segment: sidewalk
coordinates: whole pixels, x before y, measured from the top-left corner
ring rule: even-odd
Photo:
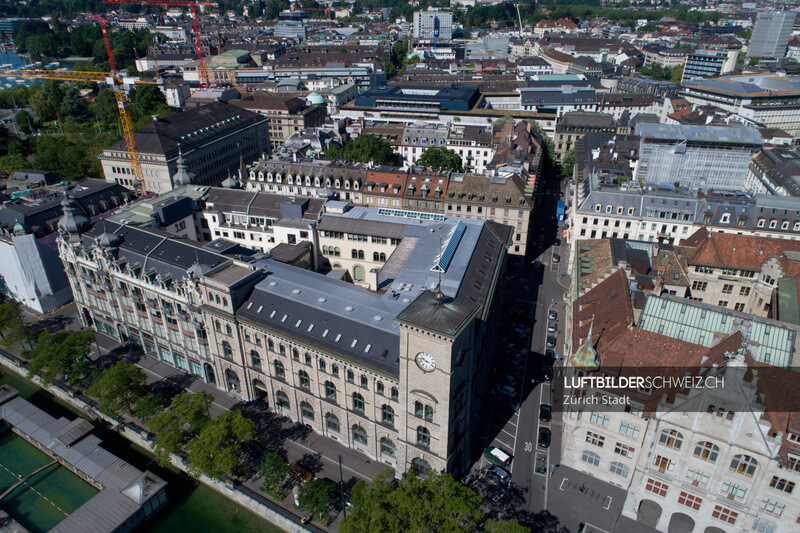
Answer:
[[[246,443],[243,447],[248,454],[242,458],[251,477],[242,481],[243,485],[259,494],[260,483],[253,475],[263,453],[268,450],[283,449],[289,463],[298,462],[315,474],[318,479],[327,478],[339,486],[339,456],[342,462],[341,472],[347,494],[359,478],[370,483],[377,474],[390,467],[381,463],[376,462],[338,442],[315,433],[309,428],[272,411],[263,403],[246,401],[220,390],[197,377],[184,372],[140,351],[128,350],[115,339],[98,332],[89,358],[96,360],[112,352],[112,357],[131,361],[142,369],[147,377],[146,385],[150,391],[172,397],[184,390],[197,394],[207,394],[211,418],[215,418],[227,409],[238,408],[256,423],[256,438],[253,443]],[[75,314],[75,305],[70,305],[46,317],[39,317],[23,311],[24,320],[36,328],[80,330],[81,326]],[[285,502],[278,502],[283,508],[298,515],[303,514],[293,504],[291,493]],[[337,531],[336,522],[341,519],[341,512],[328,530]],[[137,425],[144,426],[137,419]]]

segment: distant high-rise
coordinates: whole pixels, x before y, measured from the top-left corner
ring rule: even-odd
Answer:
[[[754,24],[748,50],[749,57],[780,58],[785,56],[789,39],[796,16],[796,12],[788,11],[772,11],[759,13]]]
[[[452,25],[453,17],[452,12],[440,10],[436,8],[428,8],[428,11],[420,11],[414,12],[413,25],[413,36],[418,39],[425,39],[441,41],[449,41],[452,37]]]

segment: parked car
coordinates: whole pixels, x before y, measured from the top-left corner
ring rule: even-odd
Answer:
[[[555,352],[551,349],[546,349],[544,355],[544,363],[548,365],[552,365],[555,361],[556,357],[555,356]]]
[[[548,404],[540,404],[539,417],[540,421],[550,422],[552,418],[552,407]]]
[[[550,429],[545,427],[540,427],[538,435],[538,445],[542,448],[549,448],[551,441],[551,433]]]
[[[508,385],[501,385],[497,387],[496,392],[502,395],[511,396],[516,396],[516,390],[512,387]]]
[[[512,411],[517,411],[520,407],[520,403],[517,399],[513,397],[500,394],[496,396],[498,403],[502,406],[506,407]]]
[[[523,369],[523,362],[512,359],[505,359],[502,364],[503,367],[516,372],[521,372]]]
[[[507,345],[507,347],[508,351],[516,353],[521,353],[525,354],[529,351],[528,350],[524,345],[518,343],[512,342]]]
[[[544,380],[548,381],[552,381],[553,375],[553,373],[552,366],[547,364],[543,364],[542,369],[542,375]]]
[[[489,446],[483,452],[489,461],[500,467],[507,467],[510,465],[513,458],[510,454],[498,447]]]
[[[518,374],[505,374],[501,376],[498,381],[500,385],[508,385],[512,387],[516,387],[519,383]]]
[[[556,238],[554,241],[554,245],[556,246],[560,246],[561,244],[561,240],[560,238]]]
[[[557,329],[557,321],[552,319],[551,319],[549,320],[548,321],[548,329],[547,327],[548,332],[555,332]]]
[[[556,264],[560,263],[560,255],[554,253],[552,256],[552,260],[554,264]]]
[[[546,347],[549,348],[555,348],[556,344],[557,344],[557,340],[555,336],[551,335],[547,337],[546,343]]]
[[[555,320],[557,319],[558,315],[557,311],[553,309],[550,309],[548,312],[548,319]]]
[[[313,475],[307,470],[303,467],[296,463],[291,465],[288,471],[288,475],[293,479],[299,482],[304,483],[313,479]]]
[[[523,326],[517,326],[513,328],[512,328],[510,332],[513,335],[515,335],[519,337],[523,337],[527,336],[530,332],[530,328]]]
[[[540,268],[541,266],[541,262],[539,260],[535,260],[533,263],[533,267],[536,269]]]
[[[497,482],[505,483],[510,480],[510,474],[504,469],[499,466],[493,464],[489,465],[483,469],[487,477]]]

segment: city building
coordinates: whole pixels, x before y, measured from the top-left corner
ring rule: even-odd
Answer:
[[[252,161],[269,152],[268,119],[260,114],[226,103],[213,103],[153,121],[135,132],[136,144],[144,180],[141,186],[148,191],[163,193],[180,184],[216,185],[239,169],[241,160]],[[106,180],[131,188],[139,188],[125,139],[104,150],[99,156]],[[180,161],[184,162],[186,171],[178,174]]]
[[[453,86],[445,88],[414,86],[393,85],[391,86],[377,87],[359,95],[354,102],[354,106],[369,108],[377,112],[386,111],[394,111],[413,112],[423,115],[427,113],[434,113],[438,115],[439,111],[468,111],[474,108],[481,97],[477,87],[467,86]]]
[[[681,82],[683,83],[698,78],[706,78],[728,74],[734,70],[738,56],[738,50],[708,50],[700,49],[689,54],[686,58]]]
[[[464,125],[442,125],[422,123],[416,123],[406,127],[402,134],[402,138],[399,143],[399,152],[403,159],[403,167],[415,166],[424,152],[431,147],[442,148],[454,151],[460,156],[464,171],[483,174],[494,156],[496,146],[493,142],[492,127],[487,127]]]
[[[800,76],[784,76],[768,74],[749,75],[728,76],[712,79],[696,80],[683,84],[682,96],[693,105],[712,105],[742,117],[743,121],[749,121],[770,128],[778,128],[794,136],[800,135]]]
[[[751,183],[753,192],[760,193],[796,197],[800,196],[800,154],[794,149],[779,147],[765,148],[750,163],[748,176]]]
[[[453,19],[452,12],[429,7],[426,11],[415,11],[413,17],[413,38],[434,41],[449,41],[452,39],[453,27]]]
[[[645,78],[630,76],[630,77],[621,79],[617,86],[617,90],[624,93],[645,94],[649,94],[664,98],[676,97],[681,88],[679,85],[669,81],[657,81]]]
[[[749,165],[753,155],[763,147],[763,140],[755,129],[744,127],[693,126],[641,123],[636,125],[635,134],[641,138],[634,180],[649,184],[682,187],[699,187],[718,190],[739,191],[744,190]]]
[[[562,162],[567,152],[574,150],[577,140],[589,133],[628,134],[627,124],[619,124],[610,114],[583,112],[571,112],[563,115],[557,123],[554,138],[554,143],[557,159]]]
[[[260,114],[267,118],[267,122],[269,126],[269,138],[272,151],[274,151],[284,144],[287,139],[294,134],[307,129],[321,127],[325,121],[327,108],[323,97],[313,93],[304,100],[294,96],[283,96],[278,94],[261,91],[253,91],[244,94],[241,99],[232,100],[231,104]]]
[[[757,14],[748,45],[747,55],[751,57],[766,58],[782,58],[786,55],[787,47],[797,13],[793,11],[764,11]]]
[[[82,325],[143,346],[144,351],[245,401],[259,401],[324,435],[395,469],[398,476],[412,469],[422,473],[432,470],[463,474],[471,465],[480,395],[488,393],[479,377],[488,372],[501,307],[500,294],[511,230],[494,222],[445,216],[422,217],[412,212],[383,215],[377,209],[355,208],[333,201],[317,227],[322,253],[335,271],[347,262],[352,280],[373,290],[275,260],[217,252],[212,246],[170,236],[159,229],[107,223],[81,231],[65,223],[58,247],[71,282]],[[376,257],[365,254],[375,246]]]
[[[519,109],[526,111],[532,111],[542,113],[554,113],[558,119],[568,112],[580,111],[593,112],[597,110],[597,94],[594,88],[589,86],[578,86],[566,84],[557,87],[531,87],[518,89],[519,97]]]

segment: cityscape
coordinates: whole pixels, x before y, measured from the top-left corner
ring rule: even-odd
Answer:
[[[800,366],[793,363],[800,344],[800,16],[799,0],[563,0],[513,3],[491,0],[24,0],[0,6],[0,532],[216,532],[797,533],[800,524]]]

